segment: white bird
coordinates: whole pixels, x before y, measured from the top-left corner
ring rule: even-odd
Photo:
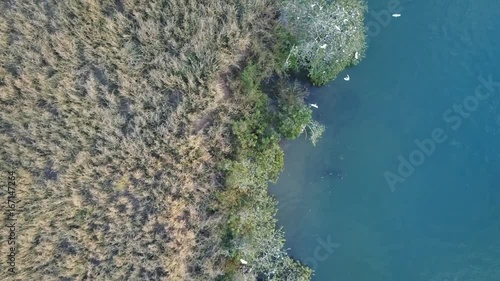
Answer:
[[[348,75],[345,77],[344,78],[345,81],[349,81],[350,80],[350,76]]]
[[[249,263],[243,259],[240,259],[241,264],[246,265]]]
[[[341,30],[340,27],[339,28],[336,24],[335,27],[339,32]]]
[[[318,108],[318,105],[316,104],[310,104],[311,107]]]
[[[401,14],[392,14],[392,18],[393,17],[397,18],[401,16]]]
[[[359,57],[359,52],[355,52],[355,59],[357,60]]]
[[[327,46],[327,44],[324,44],[320,46],[321,49],[325,49]]]

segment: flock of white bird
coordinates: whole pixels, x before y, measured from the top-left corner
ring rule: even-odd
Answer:
[[[392,13],[392,17],[397,18],[401,17],[401,14],[397,13],[393,14]],[[343,79],[346,81],[350,81],[350,76],[347,74]],[[356,60],[359,58],[359,52],[355,52],[354,56]],[[310,107],[318,108],[318,105],[314,103],[313,105],[312,103],[308,105],[312,106]],[[325,49],[327,46],[327,44],[324,44],[320,46],[321,49]],[[311,6],[314,7],[314,5]],[[243,259],[242,262],[243,264]]]

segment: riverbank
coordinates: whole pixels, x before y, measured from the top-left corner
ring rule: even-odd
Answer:
[[[176,280],[231,280],[264,278],[278,280],[308,280],[312,271],[289,257],[283,247],[283,232],[276,228],[276,202],[267,192],[268,181],[276,180],[283,167],[283,152],[279,146],[281,138],[295,138],[304,131],[320,128],[312,119],[312,111],[304,102],[305,92],[299,85],[286,82],[287,60],[300,55],[291,52],[300,42],[293,33],[285,29],[280,21],[280,8],[272,1],[231,1],[223,3],[203,3],[182,0],[165,2],[77,1],[33,3],[4,3],[0,23],[0,103],[1,113],[0,140],[4,145],[0,151],[0,169],[16,174],[17,198],[22,209],[17,215],[16,278],[33,280],[37,279]],[[263,85],[272,76],[274,82],[264,94]],[[9,279],[8,271],[1,271],[0,278]]]

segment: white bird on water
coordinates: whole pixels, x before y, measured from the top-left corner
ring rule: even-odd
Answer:
[[[357,60],[359,57],[359,52],[355,52],[355,59]]]
[[[345,77],[344,78],[345,81],[349,81],[350,80],[350,76],[348,75]]]
[[[324,44],[320,46],[321,49],[325,49],[327,46],[327,44]]]
[[[240,259],[241,264],[246,265],[248,262],[243,259]]]
[[[311,107],[318,108],[318,105],[316,104],[310,104]]]
[[[392,14],[392,18],[393,17],[397,18],[401,16],[401,14],[400,14],[394,13],[396,14]]]

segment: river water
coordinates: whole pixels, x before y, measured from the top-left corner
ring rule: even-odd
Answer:
[[[357,66],[344,71],[337,80],[321,88],[312,88],[308,102],[318,104],[319,108],[314,110],[314,117],[327,126],[327,131],[315,147],[302,137],[286,145],[285,168],[277,184],[270,187],[279,202],[278,221],[285,231],[290,254],[316,270],[313,280],[330,281],[500,281],[500,0],[436,0],[406,1],[370,0],[366,23],[369,28],[369,46],[366,58]],[[393,13],[401,13],[401,18],[385,17]],[[350,81],[341,79],[349,73]]]

